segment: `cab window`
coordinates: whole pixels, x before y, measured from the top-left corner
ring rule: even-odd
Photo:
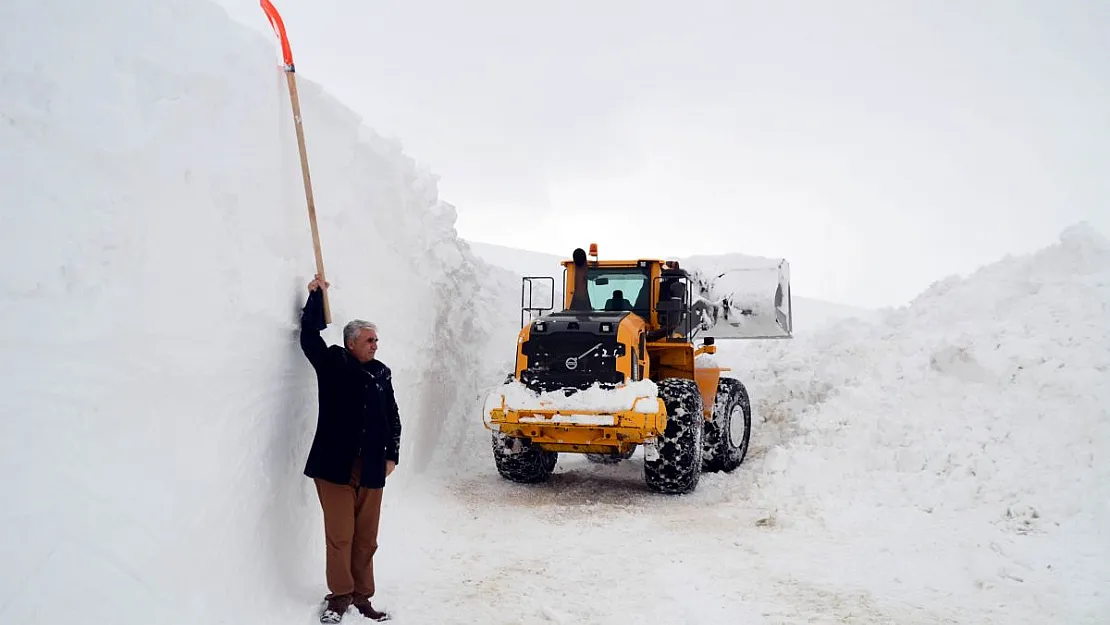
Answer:
[[[592,308],[599,311],[633,311],[647,313],[650,305],[650,283],[646,270],[618,268],[589,268],[587,274],[587,287]]]

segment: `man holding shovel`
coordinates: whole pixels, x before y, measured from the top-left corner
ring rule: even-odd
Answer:
[[[319,396],[319,410],[317,427],[303,473],[314,480],[323,511],[326,547],[327,606],[320,617],[321,623],[338,623],[352,604],[363,615],[374,620],[387,620],[390,616],[373,608],[370,600],[374,593],[373,557],[376,551],[382,495],[386,480],[398,463],[401,425],[389,367],[375,359],[378,343],[377,329],[372,323],[354,319],[343,328],[344,346],[327,346],[320,333],[325,327],[324,292],[330,285],[317,274],[308,286],[309,295],[301,317],[300,346],[317,373]]]

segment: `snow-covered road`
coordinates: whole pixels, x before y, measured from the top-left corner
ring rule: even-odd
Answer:
[[[380,564],[383,604],[396,611],[398,623],[741,623],[1026,623],[1031,610],[1041,614],[1017,566],[1006,560],[1006,538],[984,553],[969,553],[958,540],[947,543],[937,538],[960,530],[921,516],[890,527],[880,518],[863,521],[855,528],[830,528],[815,524],[786,527],[748,498],[755,487],[751,471],[706,476],[695,495],[671,498],[650,494],[643,485],[640,455],[618,466],[597,466],[575,457],[565,460],[550,482],[537,488],[507,483],[492,472],[387,499]]]

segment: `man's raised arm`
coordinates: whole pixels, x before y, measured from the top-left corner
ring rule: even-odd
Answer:
[[[302,350],[312,365],[319,370],[327,358],[327,345],[319,333],[327,327],[324,318],[323,292],[331,284],[324,282],[322,287],[318,274],[313,281],[308,284],[309,294],[301,316],[300,343]]]

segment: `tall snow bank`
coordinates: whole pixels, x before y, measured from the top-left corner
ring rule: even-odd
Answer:
[[[297,346],[297,320],[314,265],[287,92],[271,40],[237,25],[209,2],[7,0],[0,8],[0,380],[0,469],[4,482],[0,533],[0,616],[13,622],[216,623],[234,608],[236,622],[270,622],[286,613],[303,617],[306,604],[322,597],[323,548],[316,496],[300,473],[315,420],[315,377]],[[394,483],[401,487],[456,439],[475,438],[474,399],[488,382],[484,350],[494,329],[511,323],[512,314],[482,282],[485,271],[455,236],[453,208],[438,201],[434,179],[302,75],[299,85],[335,322],[325,338],[339,343],[341,325],[354,316],[374,320],[381,326],[380,358],[393,367],[406,434]]]
[[[756,389],[757,429],[772,448],[754,463],[758,472],[752,496],[778,524],[804,526],[815,520],[827,530],[885,542],[875,548],[885,550],[909,542],[928,561],[965,560],[966,577],[928,578],[931,564],[915,570],[921,584],[1027,585],[1023,596],[1069,622],[1085,622],[1110,608],[1104,585],[1109,582],[1110,466],[1104,459],[1110,447],[1110,242],[1089,227],[1080,224],[1063,232],[1058,243],[1032,255],[1006,258],[963,279],[951,278],[937,283],[904,308],[891,311],[874,323],[843,321],[813,336],[744,350],[750,385]],[[846,577],[864,573],[850,565]]]

